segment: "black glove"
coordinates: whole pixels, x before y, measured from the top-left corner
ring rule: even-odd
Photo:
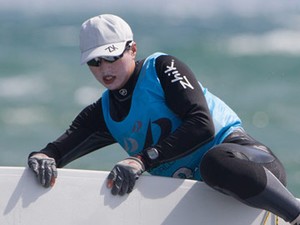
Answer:
[[[28,165],[36,175],[41,185],[47,188],[54,185],[55,181],[57,177],[57,170],[55,160],[51,158],[45,156],[33,155],[28,160]]]
[[[114,195],[123,195],[126,193],[130,194],[128,193],[132,192],[134,186],[136,181],[139,177],[145,170],[145,168],[143,162],[138,158],[134,157],[130,157],[126,159],[117,163],[114,167],[110,173],[107,178],[107,184],[108,188],[111,188],[111,193]]]

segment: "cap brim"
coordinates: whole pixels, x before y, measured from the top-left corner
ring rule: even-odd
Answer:
[[[94,48],[89,50],[82,53],[81,54],[81,64],[85,64],[86,63],[90,60],[97,57],[106,56],[118,56],[122,54],[125,49],[127,40],[122,42],[109,44]]]

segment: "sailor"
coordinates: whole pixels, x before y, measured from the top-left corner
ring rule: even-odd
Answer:
[[[270,211],[294,225],[300,223],[300,202],[286,189],[286,175],[282,164],[269,148],[252,137],[246,132],[238,115],[226,104],[206,88],[198,81],[190,68],[180,60],[174,56],[158,52],[153,54],[142,60],[137,60],[137,45],[133,38],[133,34],[130,27],[124,20],[117,16],[109,14],[103,14],[89,19],[82,24],[80,36],[81,64],[87,64],[91,73],[107,89],[96,102],[86,107],[74,120],[69,128],[56,140],[50,143],[40,151],[33,152],[29,155],[28,164],[44,187],[49,187],[54,185],[57,174],[57,169],[63,167],[72,161],[96,150],[118,142],[130,157],[115,164],[107,179],[107,185],[113,195],[122,195],[132,192],[136,181],[142,173],[146,171],[153,175],[191,179],[202,181],[214,189],[231,196],[248,205]]]

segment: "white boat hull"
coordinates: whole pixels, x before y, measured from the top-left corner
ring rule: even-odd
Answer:
[[[0,208],[1,212],[0,219],[0,225],[97,225],[101,224],[106,225],[213,225],[221,224],[240,225],[263,225],[288,224],[279,218],[262,210],[251,208],[226,195],[216,192],[203,183],[195,181],[151,176],[142,176],[137,182],[136,186],[131,194],[122,197],[118,196],[112,196],[106,187],[105,182],[108,173],[101,171],[59,169],[57,182],[53,188],[43,188],[38,184],[34,175],[29,169],[17,167],[0,167]]]

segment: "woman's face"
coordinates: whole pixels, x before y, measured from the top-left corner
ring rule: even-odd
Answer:
[[[122,58],[119,59],[114,62],[108,62],[104,60],[102,60],[100,66],[98,67],[93,66],[89,66],[89,68],[92,73],[99,82],[105,87],[110,90],[114,90],[122,88],[127,82],[132,74],[135,68],[135,62],[136,52],[137,48],[135,43],[133,43],[130,49],[125,51]]]

